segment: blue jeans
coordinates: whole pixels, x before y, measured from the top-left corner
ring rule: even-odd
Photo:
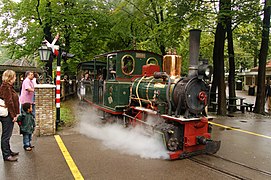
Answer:
[[[24,148],[30,147],[31,146],[32,134],[28,134],[24,133],[23,136],[23,142]]]

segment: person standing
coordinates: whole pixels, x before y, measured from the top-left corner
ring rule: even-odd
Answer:
[[[4,100],[5,101],[5,105],[8,109],[8,116],[6,117],[0,117],[0,120],[2,124],[2,125],[1,148],[4,161],[9,161],[13,162],[18,160],[17,156],[16,158],[15,156],[19,155],[19,152],[13,152],[10,147],[10,138],[11,138],[14,125],[14,122],[17,121],[17,118],[20,113],[19,106],[19,99],[17,94],[15,90],[14,89],[13,85],[16,80],[16,74],[14,71],[10,70],[5,70],[2,76],[2,83],[0,87],[0,98]]]
[[[38,77],[39,79],[39,76],[37,72],[34,72],[34,75],[32,76],[34,76],[32,80],[34,87],[34,89],[36,85],[39,84]],[[32,112],[33,110],[32,114],[34,115],[35,118],[35,93],[34,91],[33,99]]]
[[[34,116],[35,118],[35,109],[34,98],[34,94],[35,88],[34,90],[34,85],[33,81],[32,81],[34,77],[34,73],[30,71],[27,71],[26,73],[26,77],[23,82],[22,85],[21,93],[20,97],[20,101],[21,105],[25,103],[31,103],[32,105],[33,112],[32,113]]]
[[[35,127],[35,121],[32,112],[32,104],[28,103],[26,103],[22,105],[23,112],[18,116],[17,123],[19,124],[20,128],[20,132],[23,136],[23,148],[27,151],[31,151],[33,147],[35,146],[31,145],[32,135],[34,131]]]
[[[267,108],[268,113],[271,113],[271,85],[268,83],[266,86],[266,94]]]
[[[34,72],[34,76],[32,81],[34,85],[34,88],[38,83],[39,85],[38,77],[39,79],[39,76],[37,72]]]

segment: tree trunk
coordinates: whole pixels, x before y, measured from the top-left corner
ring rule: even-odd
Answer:
[[[65,45],[65,49],[62,50],[64,51],[68,53],[69,53],[70,49],[70,34],[71,30],[70,32],[71,27],[68,22],[67,19],[67,17],[64,17],[63,20],[63,24],[65,24],[64,27],[64,33]],[[67,62],[67,57],[61,59],[64,61],[62,61],[63,73],[66,74],[71,74],[70,69],[69,71],[69,66]],[[64,1],[64,8],[69,10],[70,9],[73,7],[74,7],[75,3],[70,1]]]
[[[212,84],[213,85],[217,84],[218,90],[218,107],[217,114],[220,115],[226,115],[227,111],[226,106],[226,94],[225,90],[226,86],[225,87],[224,57],[224,51],[225,37],[226,31],[225,26],[222,25],[225,24],[225,13],[224,15],[225,8],[225,4],[230,0],[220,0],[219,7],[220,11],[219,12],[219,16],[218,23],[216,29],[214,47],[213,55],[214,69],[215,72],[213,81],[217,81]],[[216,87],[212,87],[213,90]]]
[[[224,65],[224,51],[225,35],[226,31],[221,22],[219,23],[218,24],[216,30],[214,47],[213,60],[217,62],[217,67],[213,70],[217,71],[217,75],[218,95],[218,107],[217,114],[220,115],[226,115],[227,111],[226,106],[226,97],[225,88],[226,88],[225,84]]]
[[[258,58],[257,58],[259,54],[257,47],[255,47],[254,52],[253,63],[253,67],[256,67],[257,66],[257,62]]]
[[[63,49],[64,51],[68,53],[70,50],[70,34],[68,30],[69,28],[70,30],[70,26],[65,25],[64,30],[65,47],[65,49]],[[62,60],[63,74],[71,74],[70,69],[69,71],[69,66],[67,62],[67,57],[63,58],[62,57],[63,62]]]
[[[235,67],[234,50],[233,44],[232,29],[232,19],[230,14],[229,17],[228,16],[226,26],[227,32],[228,50],[229,60],[229,69],[228,84],[229,96],[230,98],[228,99],[231,99],[231,97],[236,97],[235,86]],[[237,101],[231,100],[229,100],[229,104],[235,104],[236,102]],[[228,4],[227,9],[229,11],[231,11],[231,4]],[[236,109],[231,109],[234,111],[237,109],[235,108]]]
[[[210,94],[210,102],[214,102],[218,101],[215,99],[217,99],[216,95],[216,91],[218,86],[218,82],[217,84],[218,80],[217,81],[218,74],[217,76],[218,72],[217,70],[216,72],[216,70],[218,66],[217,63],[218,65],[217,61],[214,60],[214,57],[213,60],[213,67],[214,69],[212,82]]]
[[[266,66],[266,62],[268,51],[268,47],[270,27],[270,21],[271,5],[270,0],[265,0],[264,12],[263,27],[262,32],[262,36],[261,47],[259,55],[258,77],[257,92],[256,101],[254,111],[256,113],[262,114],[266,111],[264,111],[265,99],[265,82]]]
[[[53,41],[52,36],[51,29],[52,23],[51,16],[49,15],[45,17],[49,19],[45,20],[45,25],[43,30],[44,34],[46,40],[51,43]],[[51,76],[52,78],[52,68],[53,56],[50,56],[50,58],[48,62],[46,62],[45,68],[46,66],[46,71],[47,75]],[[48,13],[52,13],[51,7],[51,3],[52,2],[48,1],[47,0],[46,9]]]

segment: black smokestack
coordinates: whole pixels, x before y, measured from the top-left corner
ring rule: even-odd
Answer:
[[[189,68],[188,77],[192,77],[197,75],[198,64],[199,60],[200,40],[200,38],[201,30],[195,29],[193,29],[189,31],[190,33],[190,44],[189,48],[190,54],[189,52],[190,57],[190,61]]]

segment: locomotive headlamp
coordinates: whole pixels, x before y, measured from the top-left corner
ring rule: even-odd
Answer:
[[[210,76],[211,72],[210,68],[207,68],[205,72],[205,76],[208,77]]]
[[[199,65],[198,70],[198,75],[200,79],[209,79],[211,76],[213,71],[211,70],[213,70],[211,65],[205,64],[201,64],[203,65]]]

